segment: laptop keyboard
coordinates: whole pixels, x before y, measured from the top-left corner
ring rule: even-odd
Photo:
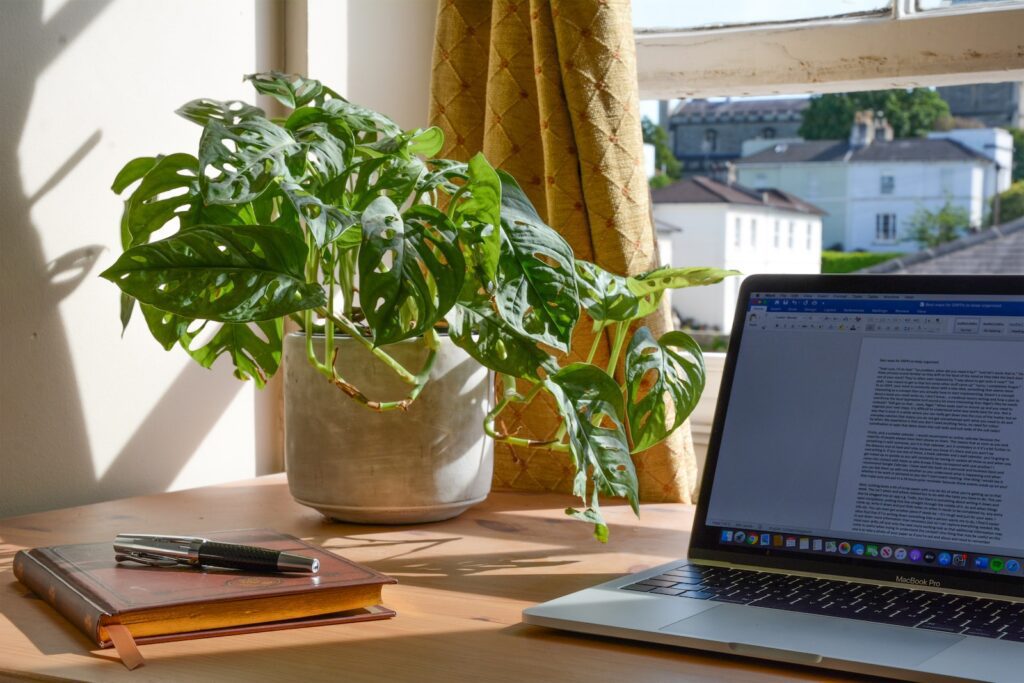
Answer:
[[[622,588],[628,590],[816,614],[1020,642],[1024,642],[1024,604],[1005,601],[836,580],[709,566],[685,565]]]

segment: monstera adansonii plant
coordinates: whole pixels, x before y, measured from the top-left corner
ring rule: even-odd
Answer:
[[[688,335],[675,330],[657,338],[644,326],[630,334],[630,323],[653,312],[666,289],[716,283],[731,272],[709,268],[664,268],[626,278],[576,258],[566,241],[542,220],[516,181],[478,154],[467,163],[435,158],[444,140],[439,128],[404,131],[387,117],[348,101],[316,80],[273,72],[247,76],[257,91],[281,101],[288,113],[278,119],[245,102],[199,99],[186,103],[176,113],[202,127],[197,154],[179,153],[132,159],[119,172],[111,189],[126,196],[120,228],[123,254],[101,275],[121,288],[121,322],[125,327],[137,308],[153,336],[167,349],[177,345],[205,368],[228,355],[238,377],[262,385],[279,369],[285,318],[294,319],[306,334],[309,361],[330,382],[367,408],[378,411],[408,409],[425,387],[441,333],[499,376],[503,389],[483,426],[496,441],[569,453],[575,467],[574,492],[584,503],[565,512],[594,525],[596,538],[605,542],[609,534],[599,510],[599,495],[622,497],[638,512],[638,481],[631,455],[657,444],[679,427],[695,406],[706,381],[701,349]],[[339,334],[357,339],[410,386],[406,397],[374,397],[373,387],[356,387],[344,377],[345,358],[337,359]],[[529,402],[542,391],[552,395],[564,421],[555,438],[542,443],[497,431],[498,417],[509,404]],[[406,368],[387,353],[389,344],[416,337],[428,350],[424,367]],[[584,316],[596,334],[586,362],[567,362],[571,336]],[[611,358],[602,368],[592,362],[605,328],[612,330]],[[313,334],[325,336],[323,357],[314,350]],[[624,350],[624,384],[613,378]]]

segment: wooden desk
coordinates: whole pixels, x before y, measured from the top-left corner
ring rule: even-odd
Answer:
[[[557,495],[493,493],[486,503],[449,522],[419,526],[377,527],[333,523],[291,500],[283,474],[238,483],[141,497],[0,520],[0,679],[66,679],[96,681],[291,681],[574,681],[759,680],[851,680],[823,672],[562,632],[521,624],[523,607],[682,556],[693,512],[692,506],[657,504],[643,506],[641,525],[626,506],[607,506],[613,539],[606,547],[592,540],[588,526],[567,520],[562,512],[569,499]],[[67,543],[109,541],[120,531],[193,533],[245,527],[270,527],[305,538],[400,579],[400,585],[385,587],[385,603],[400,613],[396,619],[350,625],[320,627],[142,646],[147,665],[129,673],[108,650],[98,650],[72,626],[14,580],[11,569],[13,554],[21,548]]]

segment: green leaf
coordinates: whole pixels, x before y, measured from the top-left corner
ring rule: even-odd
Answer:
[[[188,330],[189,326],[195,321],[191,318],[163,311],[149,304],[140,303],[140,308],[151,333],[164,349],[168,350],[178,343]]]
[[[330,126],[325,123],[311,123],[293,131],[293,136],[300,149],[288,159],[288,167],[293,178],[306,178],[308,171],[319,185],[343,175],[347,176],[351,141],[333,134]]]
[[[187,221],[188,216],[200,208],[201,203],[198,191],[198,163],[195,157],[187,154],[173,154],[168,156],[157,158],[142,178],[138,186],[125,202],[122,218],[122,246],[126,248],[146,243],[152,234],[177,217]],[[124,189],[145,165],[137,159],[130,163],[118,175],[113,187]]]
[[[493,309],[486,296],[479,294],[471,301],[458,301],[446,315],[449,326],[449,335],[454,343],[487,368],[496,372],[517,377],[540,379],[539,370],[543,366],[549,374],[557,371],[557,366],[548,354],[538,348],[535,342],[519,335],[504,322]]]
[[[424,130],[418,130],[413,132],[408,149],[409,153],[422,155],[427,157],[431,157],[439,151],[443,147],[444,139],[443,131],[437,126],[433,126]]]
[[[139,157],[128,162],[118,173],[111,187],[115,194],[121,194],[124,189],[144,176],[157,164],[161,157]]]
[[[200,331],[186,332],[181,339],[181,346],[202,366],[208,368],[222,355],[229,354],[235,367],[234,374],[240,380],[252,379],[259,388],[263,388],[268,380],[279,369],[282,353],[283,319],[278,318],[249,324],[237,323],[224,323],[206,344],[196,347],[191,346]]]
[[[444,316],[456,301],[465,277],[465,263],[457,241],[457,231],[446,215],[430,206],[416,205],[402,216],[394,202],[385,195],[373,201],[362,214],[363,237],[358,259],[360,290],[363,312],[374,333],[374,343],[379,346],[422,334]],[[415,314],[407,325],[402,323],[402,306],[415,306]]]
[[[192,122],[205,126],[209,121],[214,120],[226,125],[235,125],[243,119],[266,116],[262,109],[241,101],[223,101],[201,98],[189,102],[181,106],[175,113]]]
[[[159,241],[127,249],[116,262],[101,275],[141,302],[181,316],[223,322],[246,322],[270,319],[324,304],[326,300],[322,287],[315,283],[306,283],[303,270],[307,253],[305,242],[280,228],[263,226],[196,226]]]
[[[740,274],[739,271],[705,267],[690,267],[682,268],[662,267],[636,276],[627,278],[627,284],[630,290],[638,296],[646,296],[652,294],[659,294],[667,289],[674,289],[715,284],[727,277]]]
[[[512,327],[523,335],[561,351],[568,351],[573,328],[579,316],[580,307],[574,272],[574,257],[571,249],[564,239],[542,221],[514,179],[506,173],[498,171],[502,184],[501,193],[502,209],[502,243],[496,278],[495,298],[500,316]]]
[[[573,492],[586,498],[586,473],[590,470],[596,492],[627,499],[634,511],[638,512],[638,480],[630,454],[624,429],[625,411],[621,389],[612,377],[596,366],[584,363],[575,363],[567,366],[545,380],[545,385],[555,398],[568,430],[570,448],[577,468],[577,477]],[[597,508],[595,495],[592,507]]]
[[[660,442],[679,427],[696,406],[705,385],[705,369],[700,346],[688,335],[679,331],[667,332],[657,341],[645,326],[636,331],[628,347],[625,364],[628,416],[634,452],[642,451]],[[674,412],[672,423],[667,423],[667,400],[671,401]]]
[[[363,144],[377,140],[379,136],[386,138],[395,137],[403,133],[401,128],[388,117],[373,110],[341,99],[335,99],[324,103],[322,108],[329,114],[345,121],[352,130],[364,134],[358,142]]]
[[[457,180],[468,181],[468,163],[442,159],[432,159],[426,162],[426,170],[417,183],[415,190],[417,194],[421,194],[433,191],[440,188],[450,195],[458,191],[462,185],[452,181]]]
[[[565,509],[566,514],[578,520],[594,524],[594,535],[595,539],[602,543],[607,543],[609,536],[609,530],[598,508],[590,507],[583,510],[579,510],[570,507]]]
[[[253,201],[276,179],[289,178],[288,157],[304,151],[287,130],[265,119],[255,118],[242,120],[232,125],[225,125],[210,119],[203,132],[199,147],[199,163],[200,187],[207,204],[237,204]]]
[[[575,263],[578,289],[581,303],[594,321],[605,322],[631,320],[636,317],[640,304],[640,298],[630,290],[625,277],[612,274],[589,262],[577,260]]]
[[[482,269],[488,281],[495,281],[501,250],[501,181],[497,173],[482,154],[478,153],[468,163],[468,180],[465,186],[466,193],[454,210],[454,220],[458,226],[468,222],[472,237],[472,247],[476,261]]]
[[[273,71],[246,75],[245,80],[250,81],[258,92],[273,97],[286,106],[295,109],[310,103],[322,103],[327,97],[340,98],[339,95],[315,79],[310,79],[297,75]]]
[[[303,220],[307,228],[313,236],[317,246],[322,247],[327,243],[332,241],[348,228],[356,224],[357,219],[353,216],[344,213],[336,207],[326,204],[299,185],[292,183],[281,183],[282,190]]]

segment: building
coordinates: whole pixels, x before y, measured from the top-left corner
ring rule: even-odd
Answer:
[[[1024,275],[1024,217],[1013,221],[945,243],[933,249],[929,249],[878,264],[859,272],[882,274],[905,274]]]
[[[952,116],[965,119],[974,119],[989,127],[1005,127],[1020,128],[1024,126],[1024,84],[1017,82],[1004,82],[942,87],[937,88],[938,93],[948,104]]]
[[[685,175],[702,174],[725,180],[726,163],[740,158],[744,141],[755,139],[795,138],[801,125],[803,112],[809,104],[808,98],[785,98],[781,99],[753,99],[712,101],[704,99],[695,99],[680,103],[667,121],[673,152],[682,163]]]
[[[777,187],[806,199],[827,212],[823,225],[823,242],[827,248],[875,251],[913,251],[917,246],[906,238],[912,217],[920,209],[938,211],[948,202],[967,210],[972,227],[983,225],[991,196],[1009,187],[1013,148],[1012,137],[1004,129],[970,129],[931,133],[927,138],[891,139],[891,128],[874,120],[870,112],[860,112],[848,140],[749,142],[745,147],[747,155],[736,162],[737,180],[745,185]]]
[[[671,239],[673,266],[683,266],[696,264],[738,270],[745,275],[757,273],[820,273],[822,209],[786,192],[774,189],[753,189],[698,176],[652,191],[655,221],[660,237]],[[680,318],[711,329],[726,330],[730,328],[741,278],[729,278],[720,285],[672,291],[672,305]]]

